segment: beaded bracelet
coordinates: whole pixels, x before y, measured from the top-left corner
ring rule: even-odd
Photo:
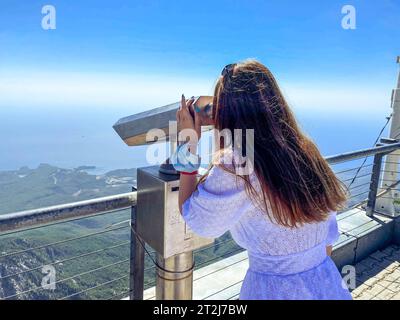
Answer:
[[[198,174],[198,171],[195,171],[191,173],[187,172],[180,172],[181,175],[192,176],[194,176]]]

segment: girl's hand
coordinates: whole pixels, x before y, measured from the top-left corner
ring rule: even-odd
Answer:
[[[197,135],[197,142],[200,138],[201,134],[201,124],[200,119],[197,113],[195,111],[194,114],[195,114],[194,119],[190,112],[190,108],[194,101],[194,100],[193,96],[190,100],[186,101],[185,97],[183,94],[181,100],[181,105],[176,115],[177,116],[178,130],[179,132],[185,129],[189,129],[194,130],[194,131]]]

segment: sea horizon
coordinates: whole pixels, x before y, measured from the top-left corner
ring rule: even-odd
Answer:
[[[126,110],[91,110],[86,108],[81,112],[62,110],[31,110],[26,112],[24,116],[17,110],[1,108],[0,114],[3,124],[0,129],[0,135],[2,139],[0,146],[0,171],[16,170],[25,166],[33,169],[44,163],[67,169],[71,169],[83,166],[95,166],[95,170],[90,170],[92,174],[99,174],[118,169],[136,168],[151,165],[146,162],[145,155],[147,146],[129,147],[121,140],[111,126],[121,117],[128,115]],[[317,144],[323,156],[327,156],[372,147],[375,140],[390,113],[390,108],[382,108],[381,114],[369,115],[359,115],[350,112],[346,114],[336,113],[317,113],[310,111],[295,110],[295,115],[303,131]],[[143,111],[137,108],[132,108],[131,114]],[[387,136],[387,129],[382,136]]]

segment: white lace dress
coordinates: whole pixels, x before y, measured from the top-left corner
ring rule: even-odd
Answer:
[[[239,245],[247,250],[249,258],[249,267],[241,289],[240,299],[250,300],[263,299],[351,299],[351,295],[342,280],[341,276],[334,263],[326,253],[326,246],[331,245],[337,240],[339,234],[336,219],[336,214],[332,213],[327,221],[317,223],[307,224],[298,228],[287,228],[274,223],[260,210],[251,201],[245,191],[243,182],[234,175],[218,167],[214,167],[207,178],[184,204],[182,213],[185,220],[191,229],[198,234],[205,237],[218,237],[229,231],[234,239]],[[252,180],[256,179],[254,174]]]

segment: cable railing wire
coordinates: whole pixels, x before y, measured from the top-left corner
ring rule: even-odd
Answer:
[[[393,116],[393,113],[391,113],[390,116],[386,117],[386,122],[380,131],[377,138],[376,139],[373,145],[374,146],[376,146],[383,133],[388,125]],[[359,173],[362,168],[362,167],[366,162],[368,159],[368,157],[366,157],[360,167],[356,173],[349,186],[347,187],[349,188],[351,187],[357,178],[357,177]]]
[[[216,248],[214,247],[219,246],[233,241],[235,240],[231,238],[226,240],[225,240],[221,242],[212,244],[212,245],[199,249],[195,251],[194,250],[194,254],[196,254],[200,253],[209,249]]]
[[[245,260],[247,260],[247,256],[246,258],[241,259],[243,260],[236,261],[228,265],[224,265],[222,268],[214,270],[211,272],[195,279],[196,281],[212,274],[216,273],[233,266],[233,265],[243,262]]]
[[[239,248],[239,249],[234,250],[224,254],[211,259],[203,262],[197,265],[197,269],[198,268],[205,265],[209,263],[220,259],[223,258],[231,256],[237,253],[243,252],[244,250],[243,248]]]
[[[31,251],[43,249],[52,246],[67,243],[73,241],[79,240],[90,237],[114,231],[119,230],[126,228],[126,226],[122,227],[120,227],[109,229],[104,229],[100,231],[96,232],[95,232],[81,236],[71,238],[58,241],[43,245],[38,246],[33,248],[26,249],[5,254],[0,256],[0,259],[3,258],[21,254],[26,253]]]
[[[244,251],[244,249],[240,248],[239,248],[226,253],[222,255],[218,256],[214,258],[203,262],[198,265],[197,267],[200,267],[204,265],[219,259],[229,257],[236,254],[236,253],[240,253]],[[221,268],[203,276],[195,279],[195,281],[196,281],[209,275],[220,271],[225,269],[229,267],[238,263],[242,262],[243,260],[239,261],[236,261],[233,263],[229,265],[227,265]],[[144,286],[148,288],[154,286],[156,283],[156,281],[152,281],[145,283],[145,285]]]
[[[350,191],[363,187],[370,186],[371,183],[370,182],[366,182],[368,183],[361,184],[348,189]]]
[[[340,174],[346,173],[360,169],[358,168],[360,167],[355,167],[353,168],[344,170],[336,172],[333,172],[337,175],[341,175]],[[374,164],[370,164],[362,166],[362,168],[372,167],[373,165]]]
[[[47,263],[44,264],[30,269],[18,272],[13,274],[7,275],[0,277],[0,280],[4,280],[13,277],[21,275],[27,273],[39,270],[48,265],[53,265],[64,264],[62,263],[73,261],[81,258],[90,256],[94,254],[100,253],[108,250],[113,249],[120,247],[124,245],[130,244],[130,241],[125,241],[121,243],[116,245],[100,249],[86,253],[68,258],[67,258],[60,260]]]
[[[26,227],[16,230],[4,232],[1,233],[0,236],[7,236],[12,235],[18,233],[35,230],[40,229],[46,227],[50,227],[58,225],[77,221],[96,218],[101,216],[109,214],[111,215],[115,213],[127,210],[129,210],[129,208],[124,209],[118,208],[116,209],[111,209],[104,212],[96,213],[95,215],[89,216],[84,216],[75,218],[71,218],[65,221],[58,221],[46,224],[47,225],[40,225],[28,227]]]
[[[356,179],[360,179],[364,177],[371,176],[371,173],[367,173],[369,174],[362,175],[355,178]],[[350,179],[341,180],[343,183],[351,181],[355,181],[354,178],[348,178]],[[352,184],[351,182],[348,187],[347,185],[348,189],[349,188],[353,185]]]
[[[157,281],[153,280],[152,281],[144,283],[144,287],[146,288],[147,287],[148,288],[153,286],[157,283],[155,282]]]
[[[234,242],[234,239],[230,238],[230,239],[225,240],[221,242],[212,244],[212,245],[204,247],[204,248],[199,249],[195,251],[194,252],[195,255],[203,252],[207,250],[209,250],[215,248],[215,247],[224,245],[228,243]],[[144,269],[144,272],[152,270],[156,268],[156,266],[154,265],[151,266]]]
[[[243,282],[243,280],[241,280],[239,281],[234,283],[218,291],[213,293],[208,296],[205,297],[204,300],[208,300],[207,299],[212,297],[222,292],[239,284]]]
[[[369,189],[368,191],[365,191],[361,193],[359,193],[355,195],[350,196],[348,199],[351,199],[356,198],[362,195],[369,193]]]
[[[71,280],[79,277],[85,275],[99,271],[107,268],[125,263],[131,260],[129,259],[125,259],[120,261],[109,264],[105,266],[100,267],[87,271],[77,274],[54,282],[51,284],[56,284]],[[4,300],[20,296],[37,290],[44,289],[42,286],[35,286],[35,287],[28,290],[17,293],[13,295],[7,296],[3,298],[0,300]]]
[[[63,297],[56,300],[64,300],[68,299],[72,297],[78,296],[82,294],[98,288],[103,287],[110,284],[120,281],[129,277],[129,274],[110,280],[94,286],[80,291]]]
[[[117,298],[121,299],[123,297],[128,297],[132,291],[130,290],[126,291],[125,292],[114,295],[106,299],[107,300],[113,300]]]

